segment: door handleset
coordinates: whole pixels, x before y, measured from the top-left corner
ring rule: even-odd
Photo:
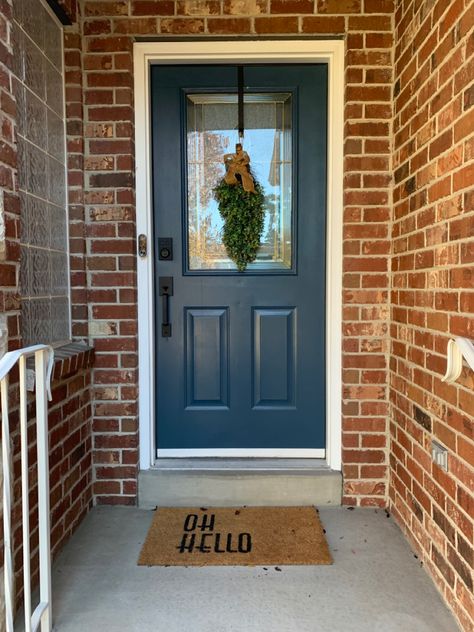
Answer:
[[[173,297],[173,277],[159,276],[159,294],[162,298],[162,337],[171,337],[172,333],[172,328],[169,317],[169,300],[172,295]]]

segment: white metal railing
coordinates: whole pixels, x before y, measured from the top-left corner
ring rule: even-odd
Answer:
[[[11,519],[12,501],[11,497],[12,483],[12,472],[9,415],[9,372],[19,362],[20,433],[21,449],[22,511],[24,598],[25,632],[36,632],[41,624],[41,632],[50,632],[52,628],[51,593],[50,517],[49,484],[48,416],[47,399],[51,399],[50,381],[53,367],[54,351],[49,345],[36,345],[6,353],[0,360],[0,379],[2,422],[3,495],[4,551],[4,576],[5,598],[6,632],[14,632],[14,602],[13,585],[14,579]],[[40,583],[40,603],[32,613],[30,554],[28,439],[27,430],[27,359],[33,356],[35,360],[37,462],[38,478],[39,563]]]
[[[456,381],[461,374],[463,366],[463,358],[465,359],[472,370],[474,371],[474,345],[469,339],[461,337],[457,337],[454,339],[449,340],[447,348],[447,367],[445,376],[441,380],[445,382],[452,383]]]

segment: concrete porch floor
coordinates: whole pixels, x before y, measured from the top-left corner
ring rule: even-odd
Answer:
[[[153,632],[360,632],[455,632],[458,628],[431,581],[414,556],[395,523],[381,510],[370,509],[322,508],[320,514],[334,559],[334,566],[282,567],[279,572],[275,568],[215,567],[202,568],[156,567],[138,567],[136,561],[153,515],[152,511],[129,508],[99,507],[93,510],[60,555],[53,568],[53,605],[55,630],[59,632]]]

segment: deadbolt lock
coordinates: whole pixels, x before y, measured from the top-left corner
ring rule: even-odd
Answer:
[[[158,250],[159,260],[166,261],[173,261],[173,238],[158,238]]]

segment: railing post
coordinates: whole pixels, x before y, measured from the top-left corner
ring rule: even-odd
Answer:
[[[26,356],[21,356],[19,360],[19,382],[20,404],[20,431],[21,453],[21,477],[22,499],[22,521],[23,543],[23,561],[24,595],[25,632],[31,632],[31,590],[30,545],[29,504],[29,474],[28,445],[27,393],[26,376]]]
[[[2,442],[3,488],[3,514],[4,536],[4,586],[5,602],[6,632],[14,632],[13,615],[13,576],[12,553],[11,520],[11,458],[10,439],[9,416],[8,393],[9,380],[8,375],[2,379],[0,384],[1,396],[2,418]]]
[[[50,501],[49,478],[49,452],[48,429],[48,408],[46,388],[37,389],[36,400],[37,444],[38,474],[39,537],[40,590],[40,600],[43,604],[47,604],[41,619],[41,632],[50,632],[52,628],[51,564],[50,539]],[[48,358],[46,349],[35,352],[35,362],[36,384],[47,385],[47,362]]]
[[[9,414],[9,373],[19,361],[20,422],[22,510],[25,632],[35,632],[40,628],[42,632],[52,632],[50,517],[48,406],[48,395],[51,399],[50,383],[53,367],[54,353],[51,347],[44,345],[35,345],[26,348],[8,352],[0,359],[0,397],[2,417],[3,499],[5,610],[6,632],[14,632],[14,598],[13,593],[14,575],[11,521],[12,501],[11,497],[12,479]],[[38,495],[40,602],[32,613],[31,609],[30,527],[29,522],[29,508],[28,417],[27,376],[26,359],[35,355],[36,409],[36,427]]]

